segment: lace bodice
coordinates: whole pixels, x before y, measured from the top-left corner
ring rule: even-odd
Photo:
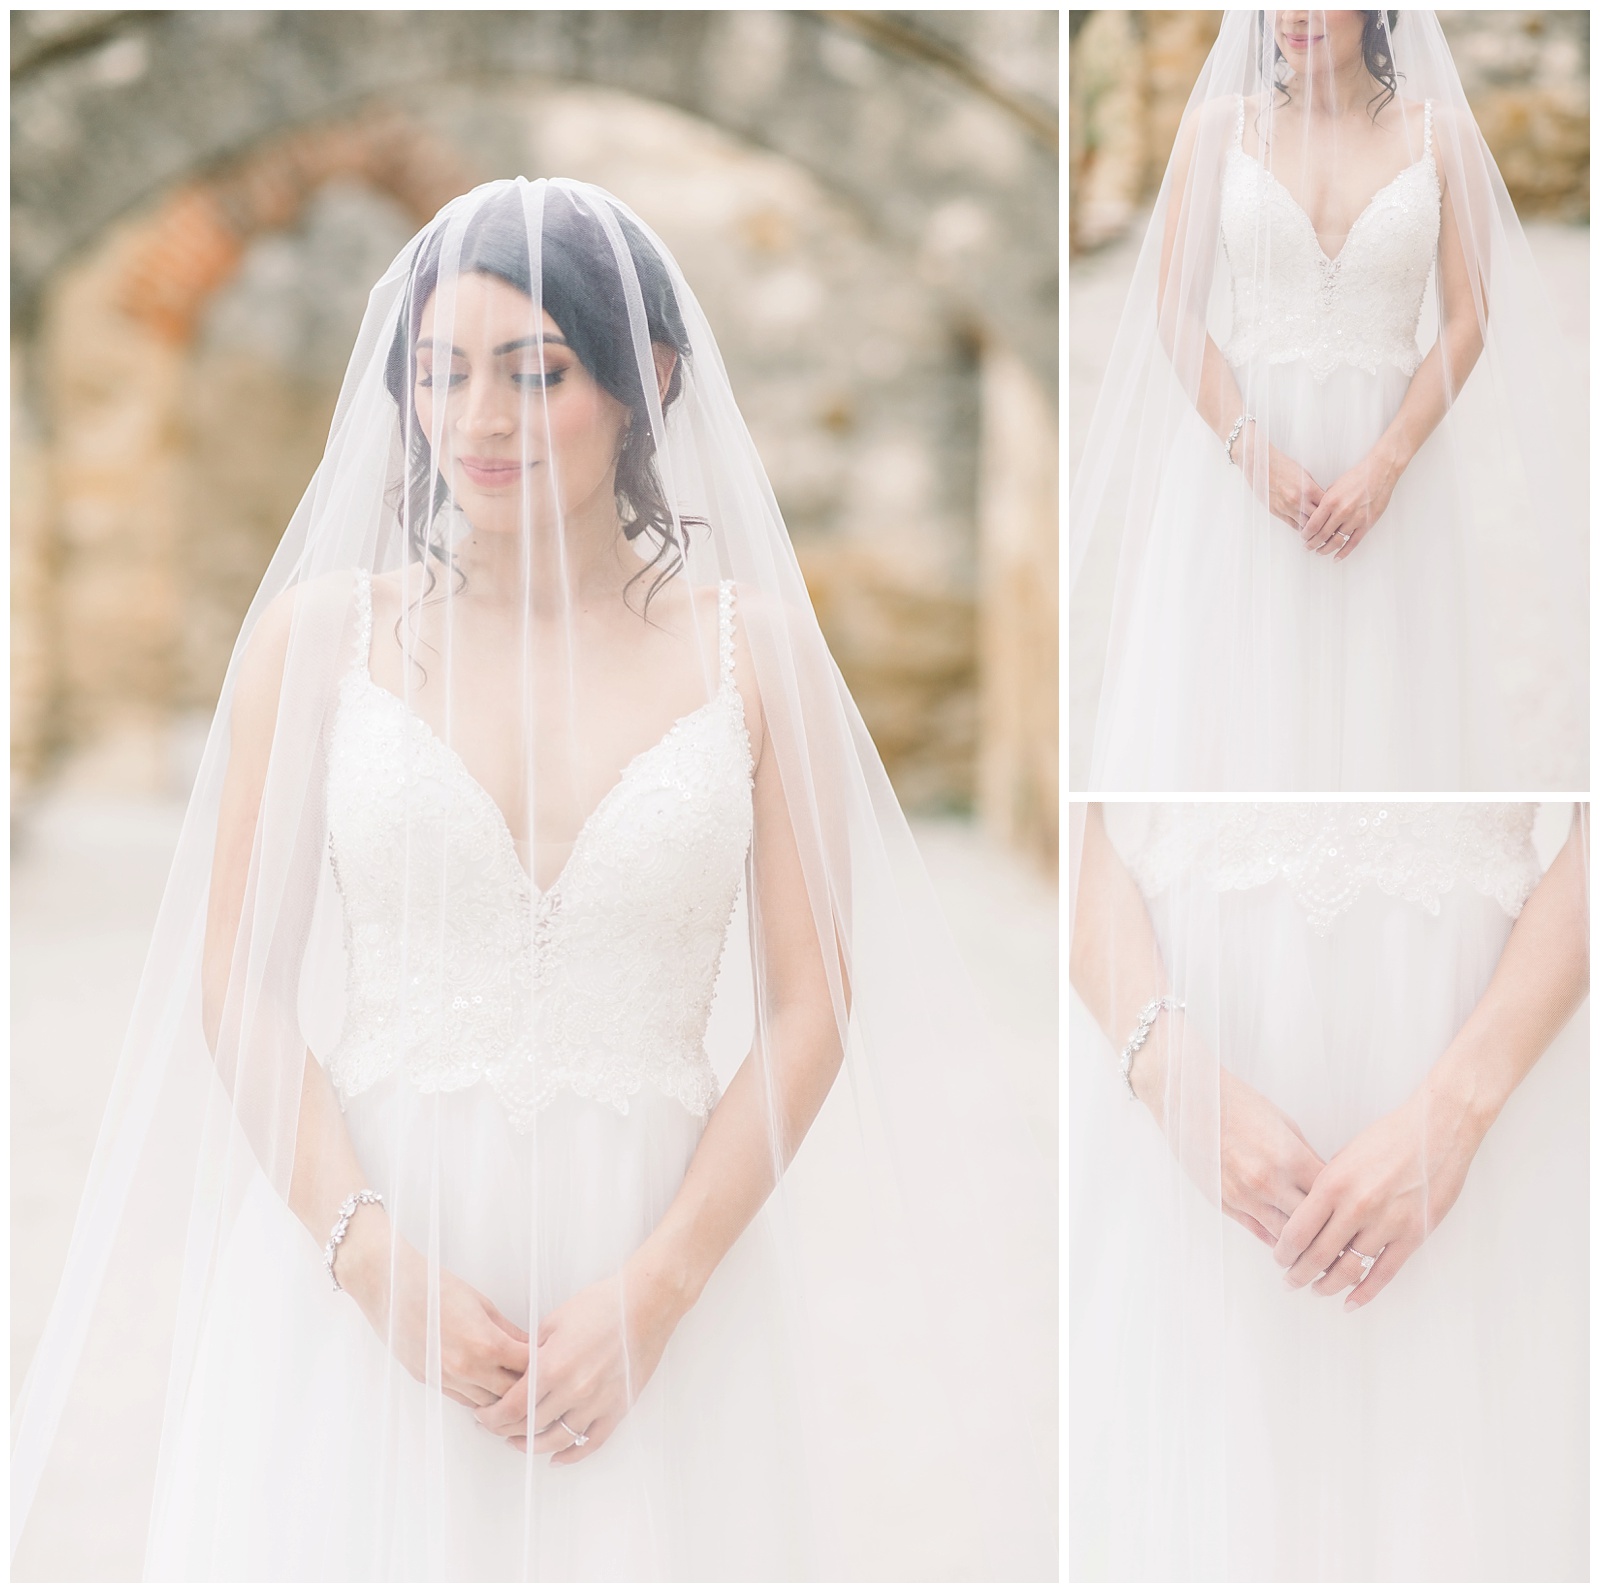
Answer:
[[[1231,273],[1234,324],[1223,353],[1235,370],[1262,358],[1275,365],[1305,360],[1319,380],[1340,366],[1354,366],[1373,374],[1389,366],[1411,375],[1422,361],[1417,339],[1423,297],[1439,236],[1441,189],[1433,150],[1431,102],[1424,105],[1424,155],[1374,194],[1333,259],[1324,254],[1312,222],[1285,186],[1241,145],[1246,102],[1241,97],[1233,140],[1225,160],[1220,209],[1221,233]]]
[[[1365,889],[1376,889],[1437,915],[1443,895],[1459,887],[1490,897],[1514,918],[1542,874],[1532,843],[1535,804],[1280,804],[1205,804],[1156,805],[1143,834],[1129,839],[1120,850],[1143,894],[1153,899],[1184,879],[1218,892],[1248,890],[1283,880],[1315,930],[1325,932]]]
[[[341,682],[327,756],[328,845],[345,910],[348,969],[345,1025],[325,1067],[345,1101],[400,1071],[418,1091],[453,1091],[487,1080],[518,1128],[530,1128],[538,1109],[564,1090],[624,1111],[639,1090],[656,1089],[698,1115],[714,1106],[718,1089],[703,1047],[713,992],[752,832],[752,756],[733,664],[733,585],[724,582],[719,597],[720,680],[715,695],[633,760],[587,820],[557,881],[543,894],[530,880],[497,804],[424,720],[370,677],[371,585],[358,575],[356,661]]]

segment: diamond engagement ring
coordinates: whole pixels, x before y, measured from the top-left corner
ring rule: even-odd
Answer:
[[[572,1436],[574,1447],[581,1447],[587,1444],[589,1438],[586,1432],[578,1432],[573,1429],[562,1419],[558,1418],[558,1424]]]
[[[1352,1246],[1346,1246],[1347,1253],[1354,1255],[1363,1262],[1363,1279],[1379,1257],[1369,1256]]]

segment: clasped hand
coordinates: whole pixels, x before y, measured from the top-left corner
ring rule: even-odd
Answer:
[[[603,1447],[657,1367],[678,1318],[654,1290],[628,1286],[622,1275],[581,1290],[550,1312],[539,1325],[533,1372],[525,1372],[499,1400],[476,1411],[478,1422],[525,1453],[531,1440],[534,1453],[550,1454],[552,1465],[573,1464]]]
[[[1352,1288],[1344,1307],[1350,1311],[1366,1304],[1382,1291],[1455,1204],[1482,1132],[1462,1107],[1427,1084],[1396,1110],[1373,1122],[1324,1165],[1292,1122],[1263,1097],[1224,1071],[1222,1078],[1222,1193],[1224,1210],[1271,1247],[1290,1289],[1308,1285],[1325,1297]],[[1361,1255],[1377,1258],[1368,1269]]]
[[[1262,450],[1253,425],[1247,427],[1240,448],[1240,463],[1253,489],[1272,515],[1297,530],[1307,551],[1343,560],[1354,551],[1387,508],[1399,474],[1373,451],[1324,489],[1300,464],[1270,444],[1264,446],[1266,468],[1262,469]]]
[[[682,1310],[667,1290],[642,1279],[611,1278],[579,1291],[547,1314],[539,1324],[535,1354],[527,1333],[465,1281],[440,1268],[432,1292],[427,1260],[394,1232],[381,1208],[364,1208],[339,1260],[339,1278],[400,1364],[419,1382],[427,1381],[430,1310],[437,1313],[440,1389],[448,1398],[471,1409],[483,1428],[526,1453],[531,1429],[533,1452],[551,1454],[551,1464],[571,1464],[601,1449],[655,1371]]]

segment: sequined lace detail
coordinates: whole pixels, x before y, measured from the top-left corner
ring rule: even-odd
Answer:
[[[1488,896],[1514,918],[1542,875],[1532,843],[1534,804],[1164,804],[1154,809],[1148,830],[1125,860],[1145,896],[1154,898],[1184,879],[1217,892],[1251,890],[1282,879],[1315,931],[1324,932],[1370,887],[1437,915],[1443,897],[1457,887]]]
[[[1422,361],[1417,339],[1423,296],[1438,244],[1442,192],[1432,145],[1432,105],[1424,104],[1424,155],[1376,193],[1350,229],[1339,253],[1330,259],[1323,251],[1310,218],[1285,186],[1241,145],[1245,103],[1241,97],[1233,142],[1225,161],[1219,222],[1232,278],[1233,327],[1223,354],[1236,369],[1265,358],[1271,365],[1304,361],[1319,380],[1343,366],[1354,366],[1374,375],[1387,366],[1411,375]]]
[[[752,755],[734,670],[734,587],[724,582],[719,595],[719,685],[712,699],[677,721],[660,741],[634,758],[585,823],[555,884],[542,894],[527,876],[499,808],[454,752],[404,702],[372,681],[367,663],[372,621],[370,578],[356,582],[356,661],[342,680],[329,746],[327,782],[329,849],[345,909],[348,970],[345,1025],[325,1066],[342,1099],[352,1099],[398,1071],[420,1092],[455,1091],[487,1080],[517,1128],[530,1129],[540,1108],[564,1091],[626,1111],[633,1096],[652,1088],[704,1116],[719,1094],[704,1046],[713,992],[752,834]]]

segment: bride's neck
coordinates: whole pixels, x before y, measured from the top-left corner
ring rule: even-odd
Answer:
[[[1300,91],[1311,113],[1329,120],[1341,120],[1363,109],[1371,100],[1374,90],[1373,80],[1363,61],[1358,59],[1335,71],[1315,71],[1304,75],[1300,81]]]
[[[484,604],[525,611],[534,616],[568,613],[576,606],[592,607],[618,595],[642,563],[623,536],[612,498],[597,511],[568,514],[559,528],[532,537],[531,558],[520,533],[489,533],[475,530],[455,549],[455,561],[467,579],[467,588]]]

